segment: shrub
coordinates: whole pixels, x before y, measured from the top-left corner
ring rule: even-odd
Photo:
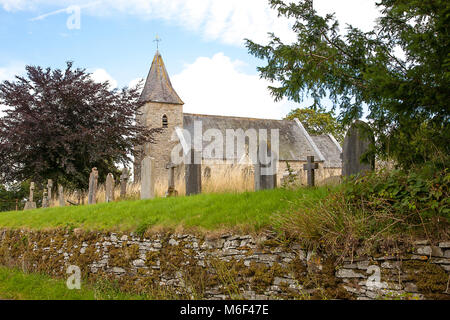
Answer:
[[[406,173],[400,170],[375,172],[365,176],[355,181],[348,181],[344,186],[344,193],[346,197],[352,201],[353,205],[357,208],[364,208],[371,211],[385,211],[393,213],[399,216],[405,216],[412,215],[413,221],[422,223],[422,219],[426,219],[438,216],[448,218],[450,214],[450,199],[449,194],[450,176],[449,169],[444,169],[437,172],[426,166],[424,169],[411,171]]]
[[[296,212],[282,215],[279,220],[281,229],[287,236],[299,239],[307,245],[317,247],[324,247],[342,256],[350,254],[357,248],[372,250],[379,246],[381,242],[413,239],[425,237],[433,241],[449,239],[449,222],[450,208],[449,193],[450,175],[447,169],[436,171],[426,168],[409,172],[395,171],[384,171],[370,174],[358,179],[349,179],[344,182],[341,188],[324,199]]]

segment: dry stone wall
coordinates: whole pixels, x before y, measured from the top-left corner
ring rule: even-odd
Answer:
[[[0,264],[9,267],[18,267],[30,272],[43,272],[53,276],[66,277],[67,266],[74,265],[80,267],[84,278],[93,282],[100,278],[115,279],[123,290],[141,293],[157,288],[178,297],[201,299],[385,299],[449,299],[450,242],[442,242],[433,246],[426,241],[422,241],[400,251],[369,256],[340,259],[307,249],[298,243],[277,240],[267,235],[239,235],[227,234],[215,235],[175,234],[169,233],[147,234],[142,237],[132,233],[111,233],[85,232],[81,230],[25,231],[0,229]]]

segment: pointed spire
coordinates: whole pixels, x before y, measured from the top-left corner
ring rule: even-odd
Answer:
[[[157,50],[153,60],[152,65],[150,70],[143,90],[140,99],[141,102],[156,102],[163,103],[178,104],[183,105],[184,103],[180,98],[173,88],[171,83],[163,61],[161,56],[158,50]]]

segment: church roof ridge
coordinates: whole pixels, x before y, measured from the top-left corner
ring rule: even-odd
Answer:
[[[262,121],[260,120],[267,121],[281,121],[279,122],[286,121],[290,122],[293,120],[276,119],[260,118],[244,117],[234,116],[214,115],[205,114],[189,113],[183,113],[184,116],[206,117],[226,118],[231,119],[243,120],[258,121]]]
[[[184,103],[180,98],[174,89],[172,85],[168,74],[161,55],[158,49],[153,59],[151,67],[147,77],[146,82],[139,100],[141,102],[154,102],[161,103],[178,104],[183,105]]]

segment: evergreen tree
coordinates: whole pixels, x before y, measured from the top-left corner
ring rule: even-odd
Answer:
[[[297,42],[285,45],[275,34],[271,34],[270,44],[262,45],[247,40],[247,46],[250,53],[266,61],[268,65],[258,68],[261,77],[281,84],[269,88],[277,101],[285,96],[299,103],[306,94],[314,98],[316,107],[322,106],[325,98],[331,98],[335,110],[339,109],[339,118],[345,125],[362,116],[364,106],[368,106],[369,114],[368,119],[375,130],[377,141],[376,150],[382,155],[392,157],[405,167],[432,160],[441,160],[447,163],[450,149],[449,109],[450,93],[450,2],[446,0],[382,0],[376,5],[381,11],[381,17],[373,31],[364,32],[348,24],[343,31],[333,15],[319,16],[313,7],[313,1],[307,0],[287,4],[280,0],[270,0],[272,7],[278,10],[279,15],[294,19],[293,31],[297,34]]]

